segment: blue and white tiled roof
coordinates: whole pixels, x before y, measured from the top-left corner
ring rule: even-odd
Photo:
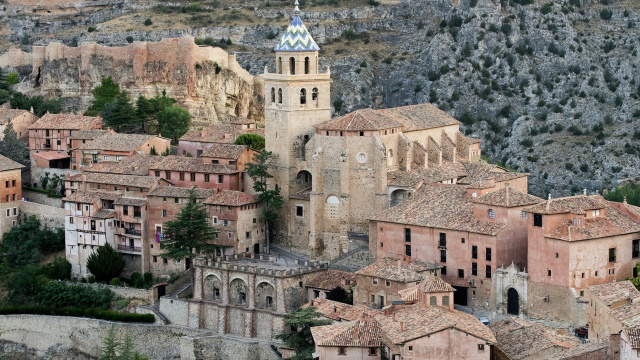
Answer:
[[[319,48],[304,24],[298,15],[299,13],[296,0],[296,7],[292,21],[279,42],[274,49],[276,51],[318,51]]]

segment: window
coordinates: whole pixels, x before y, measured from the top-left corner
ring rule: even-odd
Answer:
[[[485,269],[486,274],[486,278],[491,278],[491,267],[490,265],[486,265],[486,271]]]
[[[637,258],[640,257],[640,240],[633,240],[632,243],[632,256],[633,258]]]
[[[282,97],[283,99],[282,93],[282,89],[280,89],[282,88],[278,89],[278,103],[282,104]]]
[[[436,306],[437,304],[437,300],[436,296],[430,296],[429,302],[430,304],[430,306]]]
[[[196,173],[190,173],[190,181],[195,182],[196,180]]]
[[[210,175],[208,174],[204,174],[204,181],[206,182],[210,182]]]
[[[226,220],[223,220],[223,226],[229,226],[228,220],[224,219]]]
[[[550,277],[551,277],[552,272],[549,268],[547,271],[547,276]]]
[[[214,225],[217,224],[218,224],[218,219],[215,215],[212,219],[212,221]]]
[[[163,208],[162,213],[162,217],[166,217],[167,215],[166,209],[165,211]]]
[[[254,217],[252,222],[255,223],[253,224],[257,223],[257,219],[255,218]]]
[[[461,243],[465,243],[465,238],[461,238]]]
[[[290,57],[289,61],[290,75],[295,75],[295,59],[294,57]]]
[[[306,89],[301,89],[300,96],[300,104],[306,104]]]
[[[158,177],[160,177],[160,171],[156,170],[155,172],[155,176]]]
[[[477,276],[477,263],[473,262],[472,265],[471,273],[473,276]]]
[[[275,88],[271,88],[271,102],[274,103],[275,103]]]
[[[464,279],[464,269],[458,269],[458,278],[462,279],[463,277]]]
[[[495,218],[495,214],[493,209],[489,209],[488,211],[488,215],[490,219],[494,219]]]
[[[314,101],[318,99],[318,90],[317,88],[313,88],[312,91],[312,100],[314,100]]]
[[[81,205],[79,202],[77,205],[77,210],[80,211],[81,211]]]
[[[218,175],[218,183],[221,184],[224,182],[224,176],[222,175]]]
[[[441,271],[441,275],[445,276],[447,275],[447,271],[446,266],[442,266]]]
[[[534,221],[533,226],[538,227],[542,227],[542,215],[540,214],[534,214]]]
[[[108,155],[104,155],[103,158],[103,160],[106,160],[104,161],[108,160]]]
[[[478,351],[484,351],[485,347],[484,348],[484,344],[478,344]]]
[[[366,162],[367,158],[366,154],[362,153],[358,153],[356,157],[357,161],[362,164]]]
[[[168,259],[167,258],[163,258],[163,264],[168,264]]]
[[[391,285],[390,281],[386,280],[386,286],[388,287],[392,286]]]
[[[472,197],[477,197],[477,192],[473,192],[472,195]]]
[[[156,263],[157,263],[157,256],[153,256],[153,262]]]
[[[449,306],[449,296],[446,295],[442,297],[442,305],[445,306]]]
[[[526,212],[522,211],[521,210],[520,217],[523,219],[527,218],[526,217]]]
[[[180,172],[179,175],[179,179],[180,181],[184,181],[185,177],[183,172]]]
[[[123,206],[123,215],[128,215],[128,206]]]
[[[15,187],[16,185],[16,180],[12,180],[12,187]]]
[[[5,183],[5,187],[8,188],[10,187],[9,183],[10,185],[9,181],[6,181]]]
[[[478,250],[477,246],[472,246],[472,259],[477,259],[478,257]]]
[[[301,217],[303,216],[304,212],[303,206],[299,205],[297,205],[296,208],[296,216]]]
[[[12,210],[8,209],[6,211],[6,217],[10,217],[11,215],[11,211]]]
[[[338,355],[346,355],[346,348],[344,347],[339,347],[338,350]]]
[[[408,346],[408,350],[411,351],[413,351],[413,346]]]
[[[440,250],[440,262],[445,263],[446,261],[446,250]]]
[[[492,248],[486,248],[486,261],[490,261],[492,260],[491,249]]]
[[[405,245],[405,255],[408,256],[412,256],[411,245]]]
[[[165,174],[166,180],[170,180],[171,178],[171,172],[169,171],[165,171]]]
[[[592,213],[594,217],[599,216],[600,214],[600,210],[598,209],[597,210],[593,210],[593,212]]]
[[[245,232],[246,239],[247,238],[251,238],[251,232]]]
[[[370,348],[369,349],[369,354],[370,356],[374,356],[377,355],[377,348],[372,348],[374,347]]]
[[[439,247],[446,247],[446,233],[440,233],[439,236]]]
[[[69,223],[72,224],[74,223],[74,218],[72,217],[69,218]]]
[[[411,242],[411,229],[409,228],[405,228],[405,242]]]
[[[378,283],[378,279],[376,278],[372,278],[372,283],[375,285],[379,284]]]
[[[609,262],[613,262],[612,263],[616,262],[616,248],[610,248],[609,251]]]
[[[180,201],[181,200],[177,197],[175,198],[174,199],[174,203],[178,204]]]
[[[364,132],[362,131],[360,131],[359,134],[359,136],[364,136]]]

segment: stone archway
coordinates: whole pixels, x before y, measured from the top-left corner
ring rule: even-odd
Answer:
[[[509,288],[507,292],[507,312],[508,314],[518,316],[520,312],[519,295],[517,291],[513,288]]]

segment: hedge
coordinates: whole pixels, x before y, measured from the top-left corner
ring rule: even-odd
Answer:
[[[30,314],[39,315],[49,315],[64,316],[83,317],[97,319],[130,323],[155,323],[155,316],[151,314],[118,313],[118,312],[91,308],[86,309],[70,307],[56,308],[45,306],[8,306],[6,307],[0,307],[0,315]]]

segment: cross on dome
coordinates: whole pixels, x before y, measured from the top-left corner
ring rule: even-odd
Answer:
[[[319,48],[299,16],[300,15],[299,4],[297,0],[295,2],[295,7],[292,20],[289,26],[286,30],[279,43],[274,48],[275,51],[319,51]]]

